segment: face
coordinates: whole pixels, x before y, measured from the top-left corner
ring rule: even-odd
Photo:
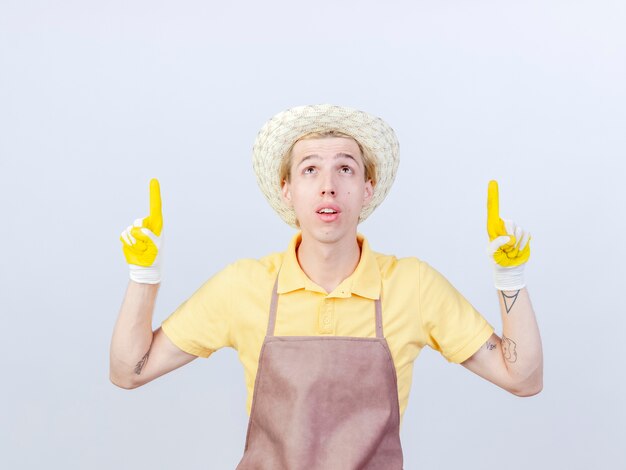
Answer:
[[[324,243],[331,243],[356,237],[356,229],[361,210],[371,199],[373,192],[371,181],[364,181],[365,171],[360,150],[357,143],[352,138],[331,137],[327,138],[301,140],[294,145],[292,152],[292,161],[290,173],[290,181],[283,183],[283,198],[294,209],[304,236],[310,236]]]

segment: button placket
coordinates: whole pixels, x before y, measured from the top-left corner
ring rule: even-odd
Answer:
[[[325,334],[332,334],[334,329],[333,327],[334,321],[333,317],[334,305],[334,300],[326,298],[322,302],[320,306],[319,317],[319,327],[320,333]]]

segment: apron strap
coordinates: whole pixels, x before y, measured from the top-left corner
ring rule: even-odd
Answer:
[[[273,288],[271,301],[269,318],[267,331],[266,335],[271,337],[275,335],[274,334],[276,315],[278,298],[277,288],[278,282],[278,274],[277,276]]]
[[[384,338],[383,332],[382,313],[381,298],[379,295],[379,298],[375,300],[376,320],[376,337],[381,339]]]
[[[266,335],[270,337],[274,336],[278,297],[277,289],[278,283],[278,275],[273,286],[268,325]],[[382,314],[381,297],[375,300],[375,312],[376,334],[376,338],[384,338],[383,331]]]

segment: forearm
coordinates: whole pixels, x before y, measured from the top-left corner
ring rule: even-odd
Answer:
[[[132,388],[136,386],[138,377],[149,358],[151,345],[153,340],[152,319],[158,289],[160,284],[141,284],[130,280],[113,333],[110,350],[110,378],[113,383],[124,388]]]
[[[527,289],[513,291],[498,291],[502,320],[502,326],[501,353],[512,383],[519,395],[532,395],[537,393],[541,390],[543,383],[543,357],[541,340],[538,326]]]

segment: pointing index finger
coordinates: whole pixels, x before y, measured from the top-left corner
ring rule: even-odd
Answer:
[[[487,229],[490,240],[492,240],[501,235],[506,235],[506,230],[499,214],[499,190],[497,181],[491,180],[488,186],[487,213]]]
[[[154,177],[150,182],[150,213],[147,222],[147,227],[158,236],[160,235],[163,226],[162,209],[159,181]]]

